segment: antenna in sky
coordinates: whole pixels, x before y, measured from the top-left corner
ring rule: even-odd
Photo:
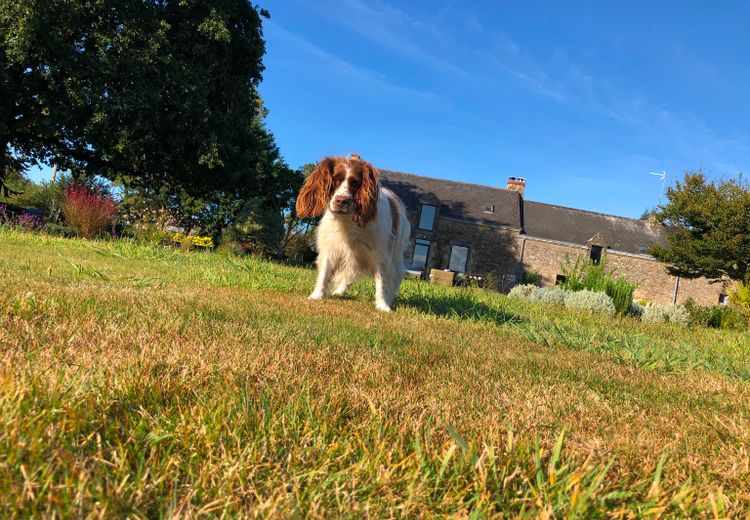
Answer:
[[[665,171],[660,172],[649,172],[650,175],[653,175],[659,177],[662,182],[661,190],[660,192],[658,204],[659,204],[660,206],[663,195],[667,176],[668,175]]]

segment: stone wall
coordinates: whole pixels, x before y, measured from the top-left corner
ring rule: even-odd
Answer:
[[[411,212],[408,216],[413,230],[408,249],[405,256],[407,266],[411,264],[416,238],[431,241],[425,273],[432,269],[448,269],[452,246],[461,246],[469,248],[466,270],[468,274],[485,276],[490,272],[495,279],[499,289],[507,289],[519,281],[523,271],[522,266],[519,261],[519,231],[478,224],[456,221],[438,217],[433,231],[417,230],[417,216]]]
[[[656,303],[672,303],[674,296],[676,277],[672,276],[667,273],[664,265],[652,259],[620,254],[608,250],[606,257],[606,264],[609,270],[613,270],[619,275],[638,284],[634,294],[634,299],[639,300],[644,299]]]
[[[584,246],[578,246],[568,245],[534,239],[533,238],[521,237],[523,253],[522,260],[525,271],[534,271],[540,275],[543,286],[555,286],[557,275],[561,274],[560,266],[567,253],[573,260],[578,255],[586,255],[588,249]]]
[[[677,278],[667,273],[664,265],[649,257],[625,254],[607,250],[605,254],[607,268],[636,283],[637,287],[633,297],[637,300],[643,299],[656,303],[672,303]],[[561,273],[560,266],[567,253],[573,259],[578,255],[587,256],[587,247],[562,244],[525,237],[525,245],[523,249],[523,264],[525,269],[539,273],[545,286],[555,285],[557,275]],[[689,280],[683,278],[678,281],[677,302],[681,304],[688,298],[692,298],[701,305],[717,305],[724,286],[720,284],[711,284],[704,278]]]
[[[686,299],[691,298],[701,305],[717,305],[719,302],[719,297],[722,293],[726,293],[726,286],[721,283],[709,283],[707,279],[703,278],[693,279],[689,279],[681,278],[679,282],[678,297],[678,303],[682,304]]]

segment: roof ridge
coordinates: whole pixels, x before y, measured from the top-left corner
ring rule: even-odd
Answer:
[[[456,184],[460,184],[487,189],[500,190],[505,192],[514,193],[519,193],[516,191],[498,187],[462,181],[458,181],[450,179],[444,179],[423,175],[404,172],[379,168],[377,170],[386,172],[423,178],[443,182],[451,183]]]
[[[516,193],[520,199],[524,200],[524,204],[529,203],[537,204],[557,208],[570,210],[594,215],[598,215],[642,223],[648,226],[648,222],[635,218],[583,209],[541,202],[527,199],[521,196],[517,191],[513,190],[480,184],[454,180],[450,179],[444,179],[417,174],[386,169],[384,168],[378,168],[378,170],[383,172],[416,177],[447,183],[458,184],[486,189],[498,190],[509,193]]]
[[[542,205],[555,208],[566,209],[584,213],[586,213],[608,217],[610,217],[648,224],[648,222],[639,219],[606,213],[572,207],[529,200],[524,200],[524,203],[530,203]]]

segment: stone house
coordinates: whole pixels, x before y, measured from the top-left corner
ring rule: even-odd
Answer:
[[[406,205],[412,233],[406,259],[408,268],[428,274],[432,268],[482,276],[492,273],[499,289],[505,290],[522,281],[524,273],[533,271],[539,274],[544,285],[552,286],[562,277],[560,266],[567,254],[572,258],[581,255],[596,262],[606,259],[607,267],[637,284],[634,298],[659,303],[682,303],[690,297],[703,306],[727,303],[725,289],[721,284],[711,284],[705,279],[688,280],[668,274],[664,266],[647,253],[649,246],[665,242],[662,230],[656,223],[524,200],[526,179],[510,177],[505,189],[461,182],[449,181],[380,169],[381,183],[398,194]]]

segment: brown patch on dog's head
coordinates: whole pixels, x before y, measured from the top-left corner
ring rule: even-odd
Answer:
[[[368,225],[376,217],[379,188],[376,169],[369,163],[357,158],[348,159],[343,157],[326,157],[318,164],[313,172],[306,180],[299,194],[296,205],[297,214],[302,218],[320,215],[328,209],[337,213],[351,214],[354,222],[361,227]]]

